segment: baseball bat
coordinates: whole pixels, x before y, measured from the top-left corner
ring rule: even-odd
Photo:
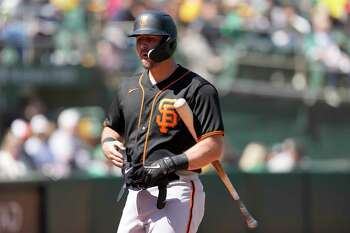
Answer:
[[[255,228],[258,226],[258,222],[253,218],[244,204],[241,200],[237,192],[226,173],[221,165],[220,161],[217,160],[212,162],[212,165],[215,169],[218,175],[224,184],[230,194],[235,201],[237,201],[240,211],[240,212],[244,218],[246,223],[249,228]],[[178,113],[180,117],[197,143],[198,139],[193,123],[193,114],[185,99],[181,98],[174,102],[174,107]]]

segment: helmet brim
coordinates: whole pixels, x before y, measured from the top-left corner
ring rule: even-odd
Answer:
[[[143,29],[139,29],[132,32],[127,36],[130,37],[136,37],[142,35],[150,35],[165,36],[169,36],[169,34],[165,33],[162,31],[149,28],[141,28]]]

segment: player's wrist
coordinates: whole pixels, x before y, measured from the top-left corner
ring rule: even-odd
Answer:
[[[164,168],[166,168],[164,173],[167,174],[174,172],[178,170],[186,170],[188,167],[188,160],[187,156],[183,153],[181,154],[169,157],[165,157],[161,160]]]
[[[175,170],[187,170],[189,165],[189,161],[187,155],[184,153],[178,155],[171,157],[171,158],[174,163],[175,167]]]

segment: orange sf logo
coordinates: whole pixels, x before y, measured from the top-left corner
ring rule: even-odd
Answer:
[[[167,99],[165,98],[160,101],[159,105],[159,109],[160,115],[156,115],[156,122],[158,125],[162,134],[166,134],[167,133],[169,129],[167,128],[173,128],[177,125],[178,121],[178,117],[174,108],[175,99]]]
[[[145,26],[147,22],[148,18],[147,16],[143,15],[142,17],[141,15],[140,24],[141,28]]]

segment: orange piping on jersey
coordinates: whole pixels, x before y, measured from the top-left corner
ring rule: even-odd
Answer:
[[[216,135],[224,136],[224,131],[211,131],[213,132],[209,132],[199,137],[198,136],[198,141],[200,141],[206,138],[213,136],[218,136]]]
[[[159,91],[155,96],[152,103],[151,112],[149,119],[148,128],[147,132],[146,137],[144,148],[142,160],[143,165],[146,158],[146,154],[148,142],[148,139],[151,125],[150,127],[151,118],[152,120],[153,111],[155,103],[155,102],[157,98],[162,92],[163,91]]]
[[[148,128],[147,132],[146,137],[143,154],[142,161],[141,161],[144,165],[144,161],[146,160],[146,155],[148,144],[148,140],[151,127],[151,122],[153,114],[154,106],[157,99],[160,94],[168,88],[175,83],[180,80],[187,75],[190,71],[188,71],[179,78],[175,80],[158,92],[155,96],[152,103],[151,111],[148,124]]]
[[[139,85],[142,91],[142,97],[140,110],[139,115],[138,123],[137,128],[139,129],[141,122],[141,115],[143,110],[144,100],[144,89],[142,85],[141,81],[143,77],[143,74],[142,74],[139,79]]]
[[[190,206],[189,218],[187,226],[186,233],[189,233],[190,231],[190,229],[192,221],[193,214],[194,200],[195,193],[196,189],[195,191],[195,186],[193,181],[191,181],[192,189],[191,193]]]

